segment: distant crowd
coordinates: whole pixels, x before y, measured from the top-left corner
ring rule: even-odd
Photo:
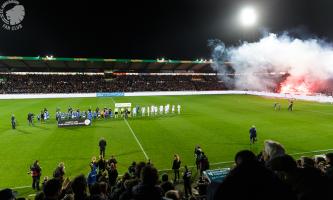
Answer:
[[[3,75],[0,75],[1,82],[0,83],[0,94],[38,93],[83,93],[106,92],[124,92],[147,91],[181,91],[188,90],[186,91],[203,90],[221,90],[225,89],[224,83],[220,82],[217,76],[205,76],[199,75],[194,76],[188,75],[179,75],[175,76],[169,75],[158,76],[148,75],[108,75],[110,76],[102,75],[36,75],[38,74],[20,75],[7,74]]]
[[[133,162],[125,173],[120,178],[117,168],[118,163],[115,157],[111,156],[109,160],[105,160],[102,151],[98,161],[94,156],[90,163],[90,173],[86,176],[80,175],[70,180],[66,175],[64,163],[60,163],[53,173],[53,178],[43,178],[41,186],[42,191],[36,194],[35,199],[40,200],[125,200],[146,200],[154,199],[158,200],[203,199],[215,200],[224,199],[230,200],[239,199],[265,200],[269,199],[278,200],[300,200],[323,199],[333,199],[333,195],[331,191],[333,184],[333,153],[311,157],[302,157],[298,160],[287,154],[283,146],[276,141],[266,140],[264,144],[264,149],[257,155],[248,150],[239,151],[235,156],[235,164],[222,182],[215,182],[207,177],[203,172],[209,169],[209,163],[207,158],[200,147],[196,146],[194,152],[197,169],[191,169],[186,166],[182,167],[182,163],[179,155],[175,155],[172,163],[173,181],[169,180],[170,174],[164,173],[160,174],[151,161],[143,162]],[[37,160],[31,167],[31,173],[33,180],[33,189],[40,190],[39,180],[43,171]],[[0,198],[4,200],[14,198],[12,189],[0,190]],[[99,145],[101,149],[105,151],[106,141],[101,139]]]

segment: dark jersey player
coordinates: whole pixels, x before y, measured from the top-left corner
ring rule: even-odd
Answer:
[[[255,126],[253,125],[250,129],[249,131],[250,135],[250,144],[254,144],[257,139],[257,132]]]
[[[15,129],[16,127],[16,120],[14,114],[11,116],[11,121],[12,129]]]
[[[27,118],[29,126],[33,125],[33,114],[32,113],[28,113],[28,117]]]
[[[288,111],[293,111],[293,102],[294,104],[293,100],[290,100],[289,102]]]

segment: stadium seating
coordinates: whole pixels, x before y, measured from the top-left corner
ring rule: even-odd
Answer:
[[[14,74],[2,74],[0,77],[1,80],[0,85],[0,93],[4,94],[27,93],[83,93],[106,92],[124,92],[147,91],[187,91],[200,90],[198,91],[207,90],[221,90],[225,89],[224,84],[215,76],[205,76],[179,75],[175,76],[171,75],[154,76],[150,75],[84,75],[59,75],[51,74],[53,75],[29,74],[24,75]]]

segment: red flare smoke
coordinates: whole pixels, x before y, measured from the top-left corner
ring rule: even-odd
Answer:
[[[312,92],[313,85],[306,83],[303,78],[292,78],[288,77],[286,80],[281,83],[280,84],[280,93],[287,93],[298,94],[302,94],[306,95],[307,94],[311,94]]]

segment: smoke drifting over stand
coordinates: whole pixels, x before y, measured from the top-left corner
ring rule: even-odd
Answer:
[[[212,49],[212,58],[213,62],[212,67],[219,73],[221,78],[229,88],[244,90],[273,91],[288,93],[289,92],[305,93],[324,92],[333,88],[330,83],[333,79],[333,46],[319,39],[310,39],[304,40],[293,38],[286,34],[280,36],[271,33],[261,39],[257,42],[249,43],[245,42],[239,46],[226,48],[222,42],[217,40],[210,40],[209,45]],[[230,63],[229,66],[225,64],[226,61]]]

